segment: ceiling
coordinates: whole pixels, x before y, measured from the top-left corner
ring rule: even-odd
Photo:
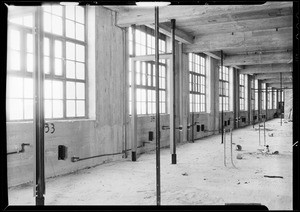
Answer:
[[[222,50],[224,54],[224,65],[232,66],[239,69],[240,73],[253,74],[257,77],[262,74],[272,74],[269,76],[274,76],[274,82],[268,78],[269,86],[278,87],[278,75],[274,74],[282,72],[284,77],[288,72],[292,73],[293,43],[293,2],[268,2],[258,5],[208,5],[168,6],[159,8],[159,25],[162,32],[170,36],[171,28],[171,19],[176,19],[176,39],[184,44],[183,49],[184,52],[204,52],[220,60],[220,51]],[[104,6],[110,9],[117,12],[117,25],[121,27],[127,27],[133,24],[154,27],[154,9],[148,7],[126,6]],[[284,87],[292,87],[292,79],[283,82]]]

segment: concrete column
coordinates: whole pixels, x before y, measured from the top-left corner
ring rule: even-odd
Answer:
[[[251,82],[253,78],[251,77],[253,76],[248,75],[248,84],[247,82],[248,86],[247,84],[248,94],[247,92],[248,96],[247,100],[248,102],[248,124],[249,126],[252,122],[253,116],[253,111],[252,111],[253,109],[251,103]]]

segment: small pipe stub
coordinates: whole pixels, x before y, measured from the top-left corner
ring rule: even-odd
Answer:
[[[76,162],[79,161],[80,158],[75,156],[74,155],[71,159],[72,162]]]

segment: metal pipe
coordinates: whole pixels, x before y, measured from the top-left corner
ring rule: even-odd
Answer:
[[[160,188],[161,190],[160,181],[160,128],[159,99],[159,22],[159,9],[156,5],[155,10],[155,54],[156,82],[156,185],[157,201],[157,205],[161,205],[161,193]]]
[[[132,142],[131,146],[132,150],[131,155],[132,153],[132,161],[136,161],[136,157],[137,135],[137,119],[136,100],[136,74],[135,67],[136,69],[135,63],[137,63],[133,60],[132,59],[131,68],[131,92],[132,100],[131,104],[132,122],[132,129],[131,134],[132,132],[132,139],[131,137]],[[136,38],[135,34],[136,30],[135,25],[132,25],[132,48],[133,54],[135,57],[135,48]]]
[[[261,145],[260,134],[260,128],[261,118],[261,114],[259,114],[259,147]]]
[[[231,143],[230,141],[231,155],[231,161],[232,165],[236,168],[236,167],[233,162],[233,155],[232,142],[232,136],[233,132],[232,134],[232,129],[230,129],[230,137]]]
[[[280,121],[282,127],[282,108],[283,104],[282,97],[282,72],[280,72],[280,98],[281,106],[280,110],[281,108],[280,112],[281,122]]]
[[[223,145],[224,145],[224,165],[226,167],[226,133],[224,132],[224,142],[223,142]],[[225,131],[225,130],[224,130]],[[222,132],[223,132],[223,131]],[[223,134],[223,133],[222,134]]]
[[[175,61],[175,36],[176,20],[174,19],[171,20],[172,28],[172,37],[172,60],[173,78],[173,89],[172,87],[173,93],[173,129],[173,140],[171,160],[172,164],[176,164],[176,141],[175,124],[175,96],[176,98],[175,91],[175,86],[176,82],[175,77],[176,72]]]
[[[224,118],[223,103],[223,88],[224,90],[223,83],[224,83],[223,78],[223,52],[221,49],[221,76],[222,82],[221,80],[222,84],[221,82],[222,87],[221,92],[222,90],[221,97],[221,109],[222,107],[221,116],[221,129],[222,133],[221,138],[221,140],[222,138],[221,143],[223,143],[223,139],[225,138],[223,138],[224,122],[223,124]]]
[[[265,126],[265,119],[267,118],[264,118],[264,147],[266,144],[266,139]]]
[[[44,101],[44,83],[43,62],[42,58],[43,50],[43,33],[42,29],[43,23],[43,16],[42,7],[37,7],[35,20],[36,24],[36,32],[35,36],[36,40],[35,51],[36,61],[37,61],[34,73],[34,94],[35,102],[34,106],[35,110],[34,116],[35,134],[35,166],[34,193],[36,205],[44,205],[45,183],[44,153]]]

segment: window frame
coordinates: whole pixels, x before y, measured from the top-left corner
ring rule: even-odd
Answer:
[[[219,66],[219,111],[221,112],[223,107],[223,111],[224,112],[230,112],[229,101],[229,86],[230,82],[229,73],[229,67],[223,66]],[[227,76],[224,80],[224,75]],[[223,99],[223,106],[222,105],[222,97]],[[225,84],[226,86],[223,85]],[[228,89],[225,88],[227,87]],[[227,93],[226,91],[227,89]],[[226,103],[227,102],[229,103]]]

